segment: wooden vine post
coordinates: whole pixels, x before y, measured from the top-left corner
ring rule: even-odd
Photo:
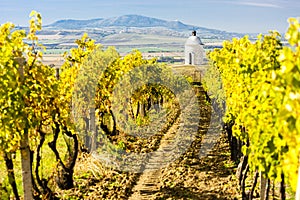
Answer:
[[[24,198],[24,200],[32,200],[33,198],[32,176],[32,174],[30,152],[29,141],[28,136],[29,138],[28,131],[28,127],[25,126],[23,135],[22,136],[20,144],[21,156],[22,173]],[[19,66],[18,70],[20,75],[20,80],[19,80],[22,84],[24,81],[24,71],[23,67],[25,62],[24,58],[17,58],[16,60]]]

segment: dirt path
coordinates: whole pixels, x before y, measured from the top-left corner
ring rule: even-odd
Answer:
[[[154,199],[201,199],[239,199],[239,194],[234,174],[236,166],[230,160],[230,150],[226,136],[222,134],[220,129],[216,130],[220,132],[221,137],[217,139],[217,141],[213,149],[205,156],[200,159],[199,154],[203,140],[203,137],[207,132],[209,124],[209,114],[210,106],[205,101],[203,89],[198,90],[199,98],[198,98],[200,109],[200,119],[198,133],[193,142],[186,152],[173,162],[164,167],[157,170],[150,170],[165,161],[164,154],[157,154],[154,156],[150,157],[149,161],[145,166],[145,170],[140,176],[132,190],[132,194],[129,198],[129,200],[141,200],[145,199],[149,200]],[[168,144],[178,128],[178,120],[162,139],[159,149],[164,149]]]
[[[175,162],[164,168],[154,171],[149,171],[142,174],[141,175],[137,183],[133,189],[133,195],[129,198],[130,200],[157,199],[195,199],[204,200],[209,199],[213,200],[218,199],[222,200],[229,199],[240,199],[237,182],[234,175],[235,169],[235,165],[230,160],[229,147],[225,135],[222,135],[217,142],[217,143],[213,150],[206,156],[199,160],[194,157],[192,151],[189,151],[183,156]]]
[[[155,199],[156,195],[157,191],[158,193],[160,189],[160,183],[161,165],[164,165],[164,160],[166,163],[165,157],[165,153],[167,153],[170,151],[169,146],[170,143],[173,142],[174,135],[176,134],[179,123],[179,119],[178,117],[176,121],[174,124],[164,136],[161,140],[160,145],[158,149],[156,154],[152,154],[145,166],[144,172],[141,174],[138,181],[132,190],[133,192],[132,196],[128,199],[131,200],[144,200]]]

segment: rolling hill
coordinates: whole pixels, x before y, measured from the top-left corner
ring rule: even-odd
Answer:
[[[47,25],[43,26],[43,30],[38,33],[40,38],[45,46],[49,49],[56,49],[69,48],[74,46],[74,41],[82,36],[85,31],[90,37],[105,46],[115,46],[122,51],[126,52],[130,49],[141,49],[160,52],[173,51],[171,52],[183,51],[185,41],[191,34],[192,30],[196,30],[202,41],[207,44],[216,43],[220,44],[224,40],[229,40],[235,37],[243,37],[245,34],[229,32],[197,26],[185,24],[179,21],[170,21],[149,17],[138,15],[123,15],[123,16],[104,18],[89,19],[85,20],[65,19],[59,20]],[[210,48],[215,45],[206,45],[205,48]]]
[[[160,19],[149,17],[138,15],[123,15],[123,16],[107,18],[102,18],[86,20],[80,20],[66,19],[57,21],[45,27],[49,28],[53,28],[74,29],[74,28],[78,29],[93,28],[116,27],[163,27],[174,30],[180,31],[184,30],[203,29],[207,28],[196,27],[191,25],[186,25],[179,21],[168,21]],[[209,29],[212,31],[216,31],[218,30]]]
[[[81,20],[67,19],[59,20],[51,24],[44,26],[47,29],[58,30],[56,29],[71,30],[94,29],[109,29],[114,28],[117,30],[129,28],[142,28],[146,29],[155,28],[162,28],[179,32],[190,32],[193,30],[197,30],[200,34],[204,34],[224,36],[232,36],[232,35],[236,36],[241,34],[236,33],[232,33],[220,30],[214,29],[210,29],[208,28],[185,24],[177,20],[175,21],[170,21],[149,17],[138,15],[123,15],[123,16],[107,18],[101,18],[85,20]]]

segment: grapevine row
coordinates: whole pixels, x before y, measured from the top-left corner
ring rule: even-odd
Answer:
[[[259,172],[266,178],[280,183],[285,176],[288,184],[296,192],[300,152],[300,38],[300,28],[299,19],[289,18],[289,27],[285,35],[288,45],[283,45],[281,35],[277,32],[273,31],[266,35],[259,35],[255,42],[251,42],[247,36],[240,39],[234,39],[231,41],[224,41],[222,49],[216,49],[208,54],[212,65],[211,68],[215,70],[213,74],[211,69],[208,74],[211,78],[215,72],[220,73],[221,81],[216,81],[217,84],[213,84],[214,96],[220,102],[226,102],[226,113],[224,119],[225,124],[230,125],[233,135],[239,139],[244,144],[242,150],[243,155],[247,158],[249,169],[253,172]]]

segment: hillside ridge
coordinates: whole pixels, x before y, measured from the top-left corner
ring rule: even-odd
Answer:
[[[228,33],[228,32],[220,30],[207,28],[198,26],[185,24],[178,20],[169,21],[152,17],[142,16],[143,15],[127,14],[129,15],[124,15],[116,17],[102,18],[88,19],[82,20],[84,19],[64,19],[56,21],[48,25],[44,26],[45,28],[58,29],[58,28],[63,29],[81,29],[96,28],[119,27],[126,27],[147,28],[162,27],[173,30],[182,32],[185,31],[198,30],[201,32],[211,32],[220,34],[223,33]]]

